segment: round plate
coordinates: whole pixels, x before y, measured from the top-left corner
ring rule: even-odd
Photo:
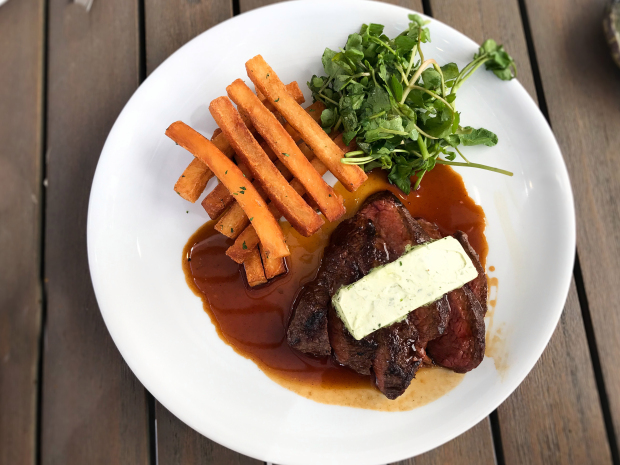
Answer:
[[[407,412],[391,413],[320,404],[294,394],[270,380],[254,363],[237,354],[219,338],[198,297],[188,288],[181,266],[182,249],[189,237],[208,218],[199,203],[187,203],[172,190],[176,180],[193,157],[164,136],[165,128],[180,119],[209,137],[216,126],[208,111],[209,101],[225,93],[225,87],[236,78],[246,78],[244,63],[260,52],[285,82],[297,80],[302,88],[312,75],[322,73],[321,56],[325,47],[336,49],[344,44],[348,35],[369,22],[384,24],[386,34],[392,38],[407,27],[409,10],[381,3],[352,1],[326,2],[321,6],[315,0],[282,3],[235,17],[203,33],[176,52],[149,77],[128,102],[111,131],[101,155],[91,191],[88,221],[88,254],[94,289],[106,324],[120,352],[137,377],[162,404],[188,425],[220,444],[257,459],[284,464],[370,464],[391,462],[420,454],[459,435],[487,416],[518,386],[540,357],[559,319],[568,292],[575,250],[575,223],[573,201],[567,171],[552,132],[533,101],[517,81],[504,82],[484,70],[478,71],[458,93],[457,108],[465,125],[486,127],[498,134],[500,143],[494,148],[467,147],[470,159],[514,171],[514,178],[467,168],[460,169],[471,197],[483,207],[487,215],[488,265],[495,265],[499,286],[491,336],[499,336],[494,359],[488,357],[451,392],[430,404]],[[436,58],[440,64],[453,61],[463,67],[477,50],[477,44],[439,21],[430,20],[432,42],[423,46],[426,57]]]

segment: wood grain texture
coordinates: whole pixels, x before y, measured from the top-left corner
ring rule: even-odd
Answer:
[[[257,8],[268,5],[281,2],[279,0],[239,0],[240,8],[241,13]],[[384,3],[388,3],[400,6],[414,10],[419,12],[423,12],[422,0],[379,0]]]
[[[461,32],[479,44],[488,38],[492,38],[504,45],[516,62],[518,69],[518,79],[535,100],[536,94],[525,37],[517,0],[431,0],[431,8],[434,17]],[[483,68],[477,72],[484,72]]]
[[[232,1],[222,0],[191,2],[184,0],[177,0],[164,2],[157,0],[145,0],[146,66],[148,75],[171,54],[191,39],[208,29],[232,16]],[[261,463],[226,448],[199,434],[183,423],[158,402],[156,402],[157,434],[157,453],[160,464],[213,464],[240,465]]]
[[[282,0],[239,0],[240,12],[243,13],[257,8],[276,3],[280,3]]]
[[[499,409],[499,420],[506,465],[530,464],[600,464],[611,463],[611,458],[581,315],[577,294],[573,283],[563,315],[553,337],[538,363],[526,379]]]
[[[446,465],[450,464],[469,465],[496,465],[494,449],[490,427],[489,418],[485,419],[469,430],[446,444],[436,449],[430,451],[420,456],[396,463],[391,465]]]
[[[169,465],[175,464],[192,465],[196,464],[207,465],[259,465],[264,463],[228,449],[206,438],[183,423],[158,403],[157,410],[158,464]]]
[[[145,0],[146,67],[148,75],[171,54],[194,37],[223,21],[232,17],[232,0],[169,0],[165,1],[157,0]]]
[[[138,1],[120,0],[95,1],[89,13],[81,5],[63,0],[50,0],[49,5],[48,131],[48,177],[45,253],[45,276],[47,280],[47,316],[44,351],[42,435],[42,464],[70,464],[149,463],[148,423],[145,390],[124,363],[105,327],[92,288],[86,256],[86,223],[89,194],[95,168],[106,137],[117,116],[139,84],[139,52]]]
[[[577,244],[589,307],[616,434],[620,436],[620,366],[617,361],[620,354],[620,313],[616,309],[616,303],[620,297],[620,159],[620,70],[614,66],[601,29],[601,20],[607,0],[558,0],[541,2],[527,0],[526,4],[551,123],[568,167],[575,196],[577,215]]]
[[[384,3],[387,3],[399,6],[413,10],[422,13],[424,12],[423,7],[422,0],[378,0]]]
[[[43,149],[42,120],[43,39],[44,31],[44,2],[40,0],[24,0],[9,3],[0,10],[0,145],[0,253],[0,464],[34,464],[36,455],[37,380],[41,318],[40,245],[41,166]]]

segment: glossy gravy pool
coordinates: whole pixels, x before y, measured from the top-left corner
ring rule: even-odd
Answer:
[[[362,376],[327,359],[318,359],[296,352],[287,345],[285,334],[292,304],[301,287],[314,278],[320,264],[323,249],[337,223],[326,224],[318,233],[309,238],[301,236],[286,223],[282,225],[292,255],[287,260],[289,272],[261,288],[251,289],[245,284],[243,269],[224,254],[233,241],[213,230],[214,222],[210,221],[201,227],[188,241],[183,252],[183,266],[188,285],[203,301],[205,310],[210,316],[221,338],[240,354],[252,360],[275,382],[305,397],[323,403],[387,411],[409,410],[432,401],[454,388],[462,379],[463,375],[438,367],[420,369],[405,394],[393,401],[388,400],[371,383],[370,377]],[[451,234],[458,229],[467,233],[484,266],[487,253],[487,243],[484,235],[485,221],[484,211],[468,195],[461,177],[449,167],[439,165],[432,171],[427,173],[419,190],[407,196],[386,181],[385,172],[373,172],[366,183],[352,195],[337,183],[336,189],[344,198],[348,217],[353,216],[363,201],[372,193],[388,189],[396,194],[414,217],[423,217],[437,224],[443,234]]]

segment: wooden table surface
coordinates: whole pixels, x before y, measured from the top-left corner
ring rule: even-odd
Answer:
[[[233,16],[273,2],[260,0],[94,0],[89,11],[82,4],[87,0],[10,0],[0,8],[0,464],[246,464],[259,462],[220,446],[190,429],[157,402],[128,369],[105,328],[92,288],[86,255],[86,219],[90,186],[104,141],[119,112],[143,80],[167,57],[191,38]],[[496,411],[473,428],[448,444],[402,464],[620,464],[620,312],[615,306],[620,300],[620,72],[610,58],[600,24],[607,0],[391,0],[396,4],[434,16],[479,42],[490,36],[504,44],[519,64],[519,80],[538,103],[558,139],[571,176],[577,211],[577,251],[572,283],[563,316],[547,349],[525,381]]]

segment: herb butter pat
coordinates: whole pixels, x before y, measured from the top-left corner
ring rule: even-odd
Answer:
[[[374,269],[367,275],[358,281],[348,286],[343,286],[334,296],[332,301],[338,315],[354,338],[358,340],[381,328],[403,319],[413,310],[435,301],[448,292],[461,287],[475,278],[478,274],[471,260],[459,242],[450,236],[412,248],[394,262]]]

